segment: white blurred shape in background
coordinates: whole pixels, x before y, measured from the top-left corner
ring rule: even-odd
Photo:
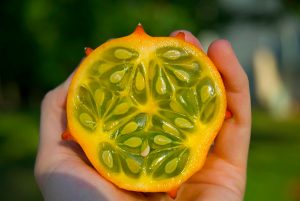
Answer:
[[[253,62],[255,82],[255,90],[258,100],[260,104],[268,109],[273,117],[278,120],[283,120],[289,118],[295,114],[296,114],[296,103],[282,81],[281,77],[278,70],[278,63],[274,53],[271,48],[261,46],[257,48],[254,54]]]
[[[219,0],[220,5],[225,9],[232,12],[236,13],[240,15],[244,15],[261,14],[268,14],[272,13],[277,12],[282,9],[282,5],[281,1],[275,0]]]
[[[278,120],[282,120],[290,118],[299,112],[300,92],[300,20],[297,15],[285,10],[281,0],[218,0],[222,9],[230,16],[234,16],[233,20],[229,23],[225,24],[219,24],[218,31],[212,30],[201,31],[198,36],[204,50],[206,53],[210,43],[217,39],[222,38],[229,40],[241,64],[249,77],[253,102],[255,102],[269,111],[272,117]]]

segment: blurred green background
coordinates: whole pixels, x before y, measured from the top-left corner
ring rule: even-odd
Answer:
[[[146,32],[153,36],[168,36],[173,30],[184,29],[189,30],[200,39],[204,49],[215,39],[224,38],[230,41],[249,77],[251,89],[253,114],[253,123],[249,158],[247,187],[245,201],[263,201],[267,200],[290,201],[300,200],[300,117],[299,113],[300,87],[300,30],[299,26],[300,6],[297,0],[235,0],[157,0],[151,1],[129,0],[112,0],[108,1],[98,0],[2,0],[1,4],[1,38],[0,97],[0,194],[1,200],[43,200],[33,176],[33,170],[38,143],[40,104],[46,92],[54,88],[66,79],[84,56],[84,47],[95,48],[107,40],[131,34],[138,23],[142,23]],[[267,47],[273,61],[280,78],[279,84],[266,83],[278,90],[274,96],[262,96],[260,86],[257,82],[257,74],[262,75],[255,68],[267,57],[257,58],[254,55],[262,47]],[[263,75],[271,76],[272,72]]]

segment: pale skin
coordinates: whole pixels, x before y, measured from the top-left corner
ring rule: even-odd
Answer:
[[[232,113],[232,117],[225,120],[219,132],[212,150],[208,155],[207,159],[203,168],[186,181],[179,189],[176,200],[189,201],[199,200],[208,201],[241,201],[244,197],[246,185],[246,176],[248,153],[251,129],[251,116],[250,99],[248,79],[244,71],[238,61],[233,51],[229,42],[225,40],[217,40],[211,44],[208,50],[208,55],[218,69],[222,76],[225,85],[227,98],[227,109]],[[65,130],[67,125],[66,112],[66,101],[68,88],[74,73],[67,80],[56,88],[47,93],[42,103],[41,110],[40,135],[39,147],[34,171],[36,180],[43,196],[45,200],[61,200],[65,201],[69,200],[73,201],[80,200],[107,200],[111,201],[122,200],[128,201],[141,200],[172,200],[167,193],[143,193],[126,191],[117,187],[103,178],[99,174],[92,166],[83,152],[79,145],[72,141],[63,141],[60,136]],[[201,44],[190,32],[184,31],[185,35],[185,39],[201,49]],[[179,31],[175,31],[170,36],[175,36]]]

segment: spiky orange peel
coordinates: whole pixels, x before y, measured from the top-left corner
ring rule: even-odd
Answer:
[[[203,166],[209,149],[223,122],[226,111],[226,104],[225,90],[220,74],[210,59],[198,48],[186,41],[183,31],[175,37],[152,37],[146,34],[140,24],[130,36],[110,40],[94,50],[90,48],[85,49],[87,56],[78,69],[70,85],[67,101],[67,110],[68,128],[62,136],[63,139],[76,141],[82,148],[90,161],[98,172],[105,178],[121,188],[133,191],[148,192],[168,192],[171,197],[176,197],[178,188],[183,183]]]

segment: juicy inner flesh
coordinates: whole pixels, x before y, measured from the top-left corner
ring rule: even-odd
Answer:
[[[94,60],[87,69],[81,83],[75,91],[74,112],[78,122],[88,135],[100,136],[99,145],[96,149],[101,165],[111,174],[123,174],[131,178],[137,178],[150,177],[154,180],[176,177],[183,172],[187,163],[192,159],[191,150],[194,139],[202,139],[205,134],[205,130],[215,119],[220,98],[216,92],[215,85],[206,67],[201,65],[198,59],[193,55],[180,48],[165,47],[159,48],[153,52],[151,59],[145,60],[137,59],[142,56],[134,50],[122,47],[116,47],[103,51],[98,60]]]

